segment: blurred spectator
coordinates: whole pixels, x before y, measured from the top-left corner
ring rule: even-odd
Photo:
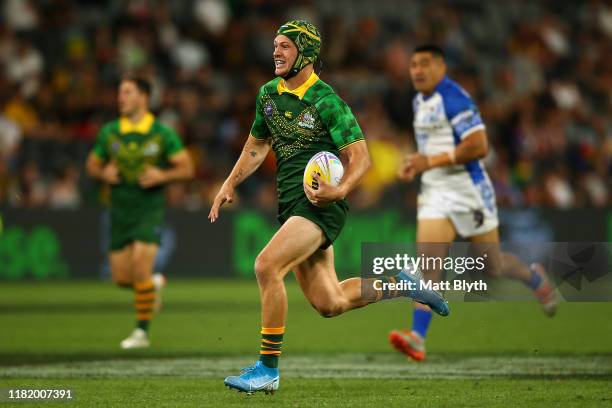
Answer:
[[[195,17],[200,24],[209,32],[218,36],[223,34],[227,27],[230,17],[230,12],[226,2],[222,0],[195,0],[193,9]]]
[[[547,196],[547,203],[551,206],[563,209],[571,208],[575,203],[576,197],[568,181],[568,175],[564,169],[560,168],[549,171],[544,177],[545,192]]]
[[[0,157],[6,164],[11,164],[15,158],[20,144],[22,135],[21,133],[21,129],[18,124],[0,112]]]
[[[3,62],[5,66],[6,76],[11,83],[20,85],[21,93],[25,96],[31,96],[37,91],[44,68],[44,61],[41,54],[33,45],[30,39],[25,36],[20,36],[16,41],[14,46],[7,54]]]
[[[205,207],[239,155],[253,119],[257,88],[273,77],[272,42],[278,25],[290,18],[307,18],[319,25],[323,40],[323,76],[352,107],[368,139],[373,161],[373,167],[353,196],[353,206],[367,208],[402,201],[402,205],[414,205],[415,187],[396,184],[395,167],[403,152],[414,150],[412,131],[412,88],[408,72],[412,47],[432,41],[445,48],[451,75],[469,91],[478,104],[486,123],[492,154],[487,158],[500,206],[609,207],[612,203],[612,6],[607,1],[565,2],[410,2],[410,12],[401,0],[334,0],[301,0],[284,9],[278,0],[237,1],[209,0],[143,0],[124,2],[39,2],[27,0],[7,0],[1,4],[0,29],[0,204],[73,208],[92,202],[94,183],[81,175],[84,161],[100,125],[116,117],[116,84],[121,75],[128,72],[145,76],[153,82],[152,108],[161,119],[178,130],[197,164],[197,180],[168,188],[170,206],[195,210]],[[257,173],[242,185],[241,204],[274,207],[274,159],[268,158]]]
[[[14,206],[19,206],[28,208],[39,207],[48,204],[48,187],[46,182],[41,175],[38,166],[35,162],[29,161],[20,168],[19,175],[15,183],[13,183],[9,192],[9,201]]]
[[[4,116],[15,123],[22,129],[26,136],[33,136],[32,132],[38,124],[38,113],[22,94],[21,92],[15,91],[4,107]]]
[[[12,29],[18,31],[29,31],[37,28],[39,21],[38,11],[31,0],[4,0],[4,22]]]
[[[74,209],[79,207],[81,203],[81,200],[78,186],[79,174],[77,167],[71,164],[64,167],[59,173],[56,179],[51,184],[49,190],[49,206],[54,209]]]

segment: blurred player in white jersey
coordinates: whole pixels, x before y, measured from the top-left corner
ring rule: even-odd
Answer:
[[[446,256],[449,244],[460,236],[476,244],[477,250],[487,255],[489,261],[485,272],[490,276],[511,278],[523,281],[532,290],[542,306],[545,313],[552,317],[556,309],[556,296],[541,265],[535,264],[528,267],[513,255],[499,252],[498,218],[493,187],[481,161],[486,156],[488,149],[486,130],[477,107],[465,90],[446,75],[446,66],[442,50],[434,45],[426,45],[416,48],[411,58],[410,72],[413,84],[418,93],[413,102],[415,135],[418,147],[418,153],[407,156],[400,167],[399,176],[402,181],[409,182],[422,173],[420,191],[418,198],[417,242],[418,252],[430,256]],[[431,310],[425,306],[415,304],[412,330],[395,330],[390,333],[390,341],[397,350],[418,361],[425,359],[425,338],[432,316]],[[437,282],[441,278],[442,270],[424,270],[425,276]]]

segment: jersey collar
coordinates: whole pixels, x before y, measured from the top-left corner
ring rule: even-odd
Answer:
[[[310,88],[315,83],[320,79],[316,74],[316,73],[312,72],[309,78],[302,84],[298,88],[291,90],[286,86],[284,79],[282,79],[278,82],[277,89],[278,94],[280,95],[283,93],[290,93],[295,95],[301,100],[303,99],[306,93]]]
[[[152,128],[155,117],[151,112],[147,112],[142,118],[139,122],[135,123],[131,122],[127,117],[121,117],[119,121],[119,129],[121,134],[133,133],[148,134],[151,128]]]
[[[430,95],[426,96],[425,94],[421,92],[421,97],[423,101],[427,101],[428,100],[434,95],[438,92],[440,92],[441,88],[448,84],[450,80],[450,78],[446,74],[442,79],[435,87],[433,91]]]
[[[434,89],[434,93],[436,92],[440,92],[443,87],[447,86],[450,81],[450,79],[447,74],[442,79],[436,86]]]

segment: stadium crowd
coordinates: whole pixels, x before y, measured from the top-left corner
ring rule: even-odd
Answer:
[[[0,206],[70,208],[96,205],[99,200],[98,186],[84,175],[84,162],[101,124],[116,117],[116,83],[123,73],[137,73],[153,81],[152,110],[179,132],[197,164],[197,176],[192,182],[169,186],[167,193],[170,206],[194,210],[206,209],[238,155],[253,121],[256,90],[273,76],[272,39],[279,24],[290,17],[311,20],[321,29],[323,40],[323,79],[334,86],[355,112],[367,138],[374,165],[351,201],[353,208],[369,208],[388,204],[415,206],[416,186],[398,185],[395,174],[399,159],[415,147],[411,126],[413,90],[409,78],[410,49],[421,43],[437,43],[444,48],[452,76],[476,99],[486,124],[491,147],[487,162],[500,206],[605,207],[612,203],[612,6],[606,0],[514,2],[363,0],[305,1],[257,0],[130,1],[8,0],[2,2],[0,26]],[[274,161],[269,157],[262,169],[241,187],[243,201],[266,208],[275,208]]]

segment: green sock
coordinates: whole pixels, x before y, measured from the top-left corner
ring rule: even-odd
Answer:
[[[150,320],[141,320],[137,321],[137,327],[145,331],[145,332],[149,332],[148,331]]]
[[[260,361],[269,368],[277,368],[283,340],[284,330],[284,326],[279,328],[262,328],[261,332],[262,336],[260,350]]]

